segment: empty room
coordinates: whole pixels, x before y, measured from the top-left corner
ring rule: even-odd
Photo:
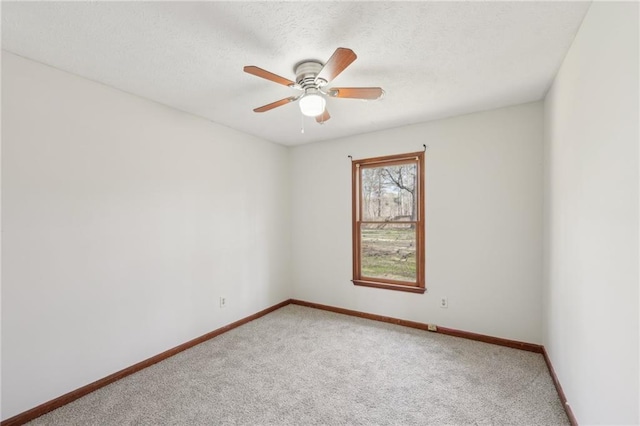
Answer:
[[[1,425],[640,425],[639,2],[386,2],[12,2],[1,2],[1,74]]]

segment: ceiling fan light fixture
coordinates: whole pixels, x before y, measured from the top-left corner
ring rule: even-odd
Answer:
[[[308,90],[299,100],[299,106],[301,111],[303,115],[310,117],[316,117],[320,115],[324,112],[326,104],[325,98],[320,94],[315,91]]]

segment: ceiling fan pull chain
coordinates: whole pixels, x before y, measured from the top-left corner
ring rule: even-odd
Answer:
[[[301,112],[300,114],[301,120],[301,134],[304,134],[304,116]]]

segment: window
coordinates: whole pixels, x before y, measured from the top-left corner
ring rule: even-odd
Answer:
[[[424,152],[357,160],[352,162],[353,244],[353,284],[358,285],[419,293],[425,293],[424,262]]]

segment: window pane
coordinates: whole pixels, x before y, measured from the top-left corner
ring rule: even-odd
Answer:
[[[417,171],[416,162],[398,165],[375,167],[363,167],[361,174],[362,221],[417,221],[417,187],[416,183]]]
[[[381,278],[412,282],[416,282],[416,232],[415,225],[411,223],[387,223],[383,224],[361,224],[361,273],[362,277]]]

